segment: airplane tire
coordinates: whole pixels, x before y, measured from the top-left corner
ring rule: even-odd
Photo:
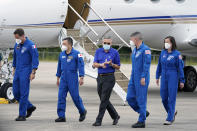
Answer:
[[[4,98],[8,99],[10,103],[14,103],[16,101],[13,94],[13,88],[11,83],[6,83],[4,84],[3,84],[0,91],[2,99],[3,98]]]
[[[196,88],[197,84],[197,73],[195,68],[191,66],[188,66],[184,67],[185,82],[184,89],[182,89],[186,92],[194,92]]]

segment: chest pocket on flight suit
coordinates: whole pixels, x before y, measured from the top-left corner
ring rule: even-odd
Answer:
[[[136,64],[140,64],[141,65],[137,65],[137,67],[135,67],[140,69],[141,67],[142,64],[143,66],[143,51],[139,50],[141,51],[137,51],[135,55],[135,66]]]
[[[23,60],[22,59],[22,63],[25,65],[29,65],[28,64],[30,60],[31,59],[29,54],[28,49],[27,47],[22,47],[21,50],[21,56]]]
[[[66,56],[61,56],[61,69],[63,73],[66,68]]]
[[[77,59],[75,55],[70,56],[72,55],[68,56],[66,61],[67,63],[68,69],[69,71],[74,73],[77,72],[76,66],[77,64],[77,60],[75,59]]]

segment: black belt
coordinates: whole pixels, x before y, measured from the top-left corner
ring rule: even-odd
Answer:
[[[103,74],[97,74],[100,76],[105,76],[114,75],[114,73],[107,73]]]

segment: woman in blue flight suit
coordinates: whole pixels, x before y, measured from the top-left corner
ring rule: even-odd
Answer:
[[[168,115],[167,116],[166,123],[165,121],[164,125],[171,125],[174,121],[177,114],[177,111],[175,111],[176,99],[178,87],[178,83],[180,82],[180,88],[183,88],[184,86],[184,75],[183,66],[184,68],[182,57],[179,51],[176,50],[177,46],[176,47],[176,42],[174,38],[175,37],[169,36],[164,39],[165,46],[160,55],[156,73],[156,82],[158,86],[159,84],[159,80],[161,75],[161,82],[160,93],[162,100],[163,105]]]

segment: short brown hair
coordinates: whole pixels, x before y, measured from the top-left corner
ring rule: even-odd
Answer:
[[[176,41],[174,37],[172,36],[168,36],[164,39],[164,44],[165,42],[165,40],[168,39],[169,39],[172,45],[172,51],[176,49],[177,49]],[[165,47],[164,48],[165,50]]]
[[[21,28],[19,28],[14,31],[14,35],[19,34],[17,35],[21,36],[25,35],[25,33],[23,29]]]

